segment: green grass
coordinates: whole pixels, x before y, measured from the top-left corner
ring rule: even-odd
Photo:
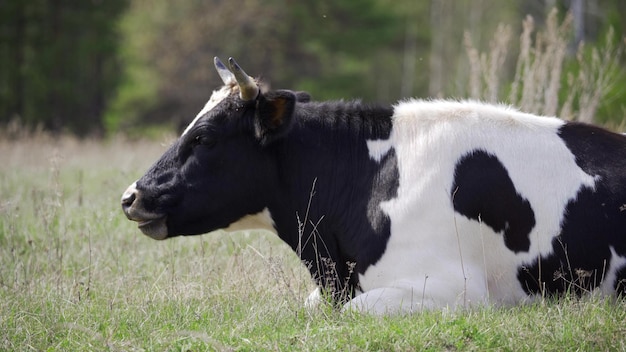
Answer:
[[[313,313],[303,310],[302,303],[313,287],[306,272],[290,249],[273,236],[263,233],[213,234],[156,242],[144,236],[122,214],[118,201],[125,187],[140,176],[165,148],[163,143],[114,141],[101,143],[39,137],[14,141],[0,140],[0,350],[17,351],[153,350],[159,351],[246,350],[336,350],[347,351],[380,350],[418,351],[425,350],[503,350],[526,351],[549,350],[626,350],[626,303],[596,298],[566,299],[559,302],[540,301],[526,306],[507,308],[486,308],[458,312],[436,311],[396,317],[378,317],[321,309]]]

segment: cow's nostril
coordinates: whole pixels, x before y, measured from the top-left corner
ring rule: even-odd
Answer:
[[[136,187],[136,183],[133,183],[132,185],[128,187],[126,191],[123,194],[121,200],[122,207],[127,208],[131,206],[135,201],[137,197],[138,192]]]
[[[122,198],[121,201],[122,205],[125,206],[131,206],[136,199],[136,192],[131,192],[133,193],[125,193]]]

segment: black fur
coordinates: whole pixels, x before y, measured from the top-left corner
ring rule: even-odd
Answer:
[[[529,235],[535,224],[534,213],[528,201],[519,195],[505,168],[495,156],[481,150],[475,150],[465,155],[457,162],[454,181],[451,191],[452,200],[455,211],[471,219],[480,221],[492,228],[494,232],[503,232],[504,242],[507,248],[515,252],[528,252],[530,245]]]
[[[389,138],[392,126],[392,107],[366,106],[359,102],[311,102],[308,94],[276,91],[263,94],[255,102],[242,102],[235,93],[204,115],[188,133],[181,137],[138,182],[137,187],[145,197],[153,200],[146,204],[146,210],[167,214],[168,236],[195,235],[226,227],[243,216],[269,209],[280,237],[300,255],[319,284],[331,291],[337,300],[349,299],[359,285],[357,273],[362,273],[383,255],[390,232],[390,221],[377,205],[396,196],[399,180],[395,153],[392,149],[378,163],[370,158],[366,140]]]
[[[576,198],[568,203],[562,223],[562,233],[552,242],[553,252],[550,256],[538,259],[518,271],[518,278],[527,293],[540,293],[545,288],[548,293],[556,293],[571,291],[580,294],[598,286],[605,277],[611,257],[611,246],[619,256],[626,256],[626,190],[623,185],[623,178],[626,173],[626,137],[594,126],[576,123],[567,123],[559,130],[559,135],[573,154],[578,165],[584,172],[596,178],[595,190],[583,185],[579,191]],[[626,272],[623,268],[618,271],[615,288],[624,293],[624,282],[626,278]]]

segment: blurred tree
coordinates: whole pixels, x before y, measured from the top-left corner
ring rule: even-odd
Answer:
[[[428,95],[434,97],[452,96],[459,97],[464,97],[468,95],[466,84],[469,69],[463,44],[464,40],[464,32],[468,33],[475,46],[482,51],[487,50],[494,33],[506,27],[499,27],[499,23],[521,27],[521,17],[516,11],[515,2],[504,2],[497,0],[431,0],[430,19],[430,25],[432,29]]]
[[[281,40],[283,24],[279,19],[287,17],[284,7],[270,1],[263,3],[247,0],[225,1],[196,1],[174,2],[163,0],[134,0],[121,23],[126,37],[122,50],[125,78],[112,107],[106,117],[111,130],[127,129],[131,126],[141,124],[144,129],[147,124],[172,123],[180,128],[198,112],[211,94],[210,90],[222,84],[213,67],[213,56],[220,56],[224,59],[234,56],[250,74],[271,73],[276,64],[280,64],[281,52],[286,49]]]
[[[364,0],[356,2],[339,2],[328,0],[308,0],[289,3],[291,22],[288,28],[293,43],[292,50],[296,50],[300,56],[309,58],[307,66],[298,65],[292,77],[297,88],[309,91],[318,99],[333,99],[359,97],[368,100],[386,100],[377,87],[389,71],[390,67],[387,54],[393,51],[394,47],[402,46],[404,25],[403,21],[399,21],[393,8],[380,1],[372,0]]]
[[[378,0],[366,0],[355,2],[273,0],[262,2],[248,0],[171,2],[164,0],[134,0],[121,24],[127,36],[122,52],[126,78],[107,118],[110,128],[114,130],[138,124],[173,122],[180,130],[199,111],[210,95],[210,89],[222,84],[212,66],[212,56],[235,57],[248,73],[255,76],[261,74],[272,87],[297,89],[310,91],[316,99],[326,99],[356,96],[372,99],[376,98],[376,83],[389,64],[375,60],[385,57],[382,53],[395,41],[401,42],[401,29],[390,10],[383,9]],[[144,78],[157,86],[146,90],[137,82]]]
[[[116,18],[125,8],[126,0],[88,1],[46,0],[6,0],[0,3],[0,124],[17,119],[27,126],[42,125],[47,129],[55,131],[69,131],[79,134],[103,132],[102,118],[109,97],[117,82],[119,69],[116,64],[115,58],[118,39],[116,35]]]
[[[0,3],[0,124],[16,118],[28,125],[40,125],[52,130],[67,130],[80,134],[108,131],[128,130],[133,126],[145,131],[146,124],[167,124],[182,128],[199,111],[213,89],[221,84],[212,67],[212,56],[235,57],[250,75],[259,75],[274,88],[287,88],[310,91],[315,99],[362,98],[367,101],[392,102],[404,97],[465,97],[471,94],[466,83],[471,75],[463,40],[470,41],[479,53],[493,49],[494,34],[510,34],[512,43],[517,41],[524,15],[533,14],[538,31],[542,27],[549,9],[558,6],[563,17],[572,5],[575,9],[571,61],[575,61],[576,39],[589,43],[604,41],[609,24],[616,28],[615,42],[622,43],[626,18],[626,2],[619,0],[520,0],[505,2],[494,0],[367,0],[338,2],[329,0],[228,0],[171,2],[167,0],[88,0],[77,2],[66,0],[5,0]],[[599,109],[601,117],[624,115],[625,83],[611,85],[610,100]],[[490,77],[505,82],[514,76],[518,46],[514,43],[502,53],[504,65]],[[491,97],[506,96],[506,92],[490,92]],[[501,90],[511,89],[502,83]],[[576,73],[576,67],[565,70]]]

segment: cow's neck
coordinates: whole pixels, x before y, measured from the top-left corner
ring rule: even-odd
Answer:
[[[389,222],[378,206],[381,196],[394,195],[397,188],[394,184],[381,184],[378,180],[383,169],[395,166],[395,160],[376,160],[370,156],[368,141],[387,139],[390,133],[392,109],[388,107],[368,108],[359,103],[325,104],[310,103],[299,106],[295,123],[287,138],[276,149],[279,162],[279,195],[270,210],[280,236],[298,253],[321,284],[344,290],[345,282],[350,291],[358,285],[358,274],[377,261],[384,251],[389,232]]]

